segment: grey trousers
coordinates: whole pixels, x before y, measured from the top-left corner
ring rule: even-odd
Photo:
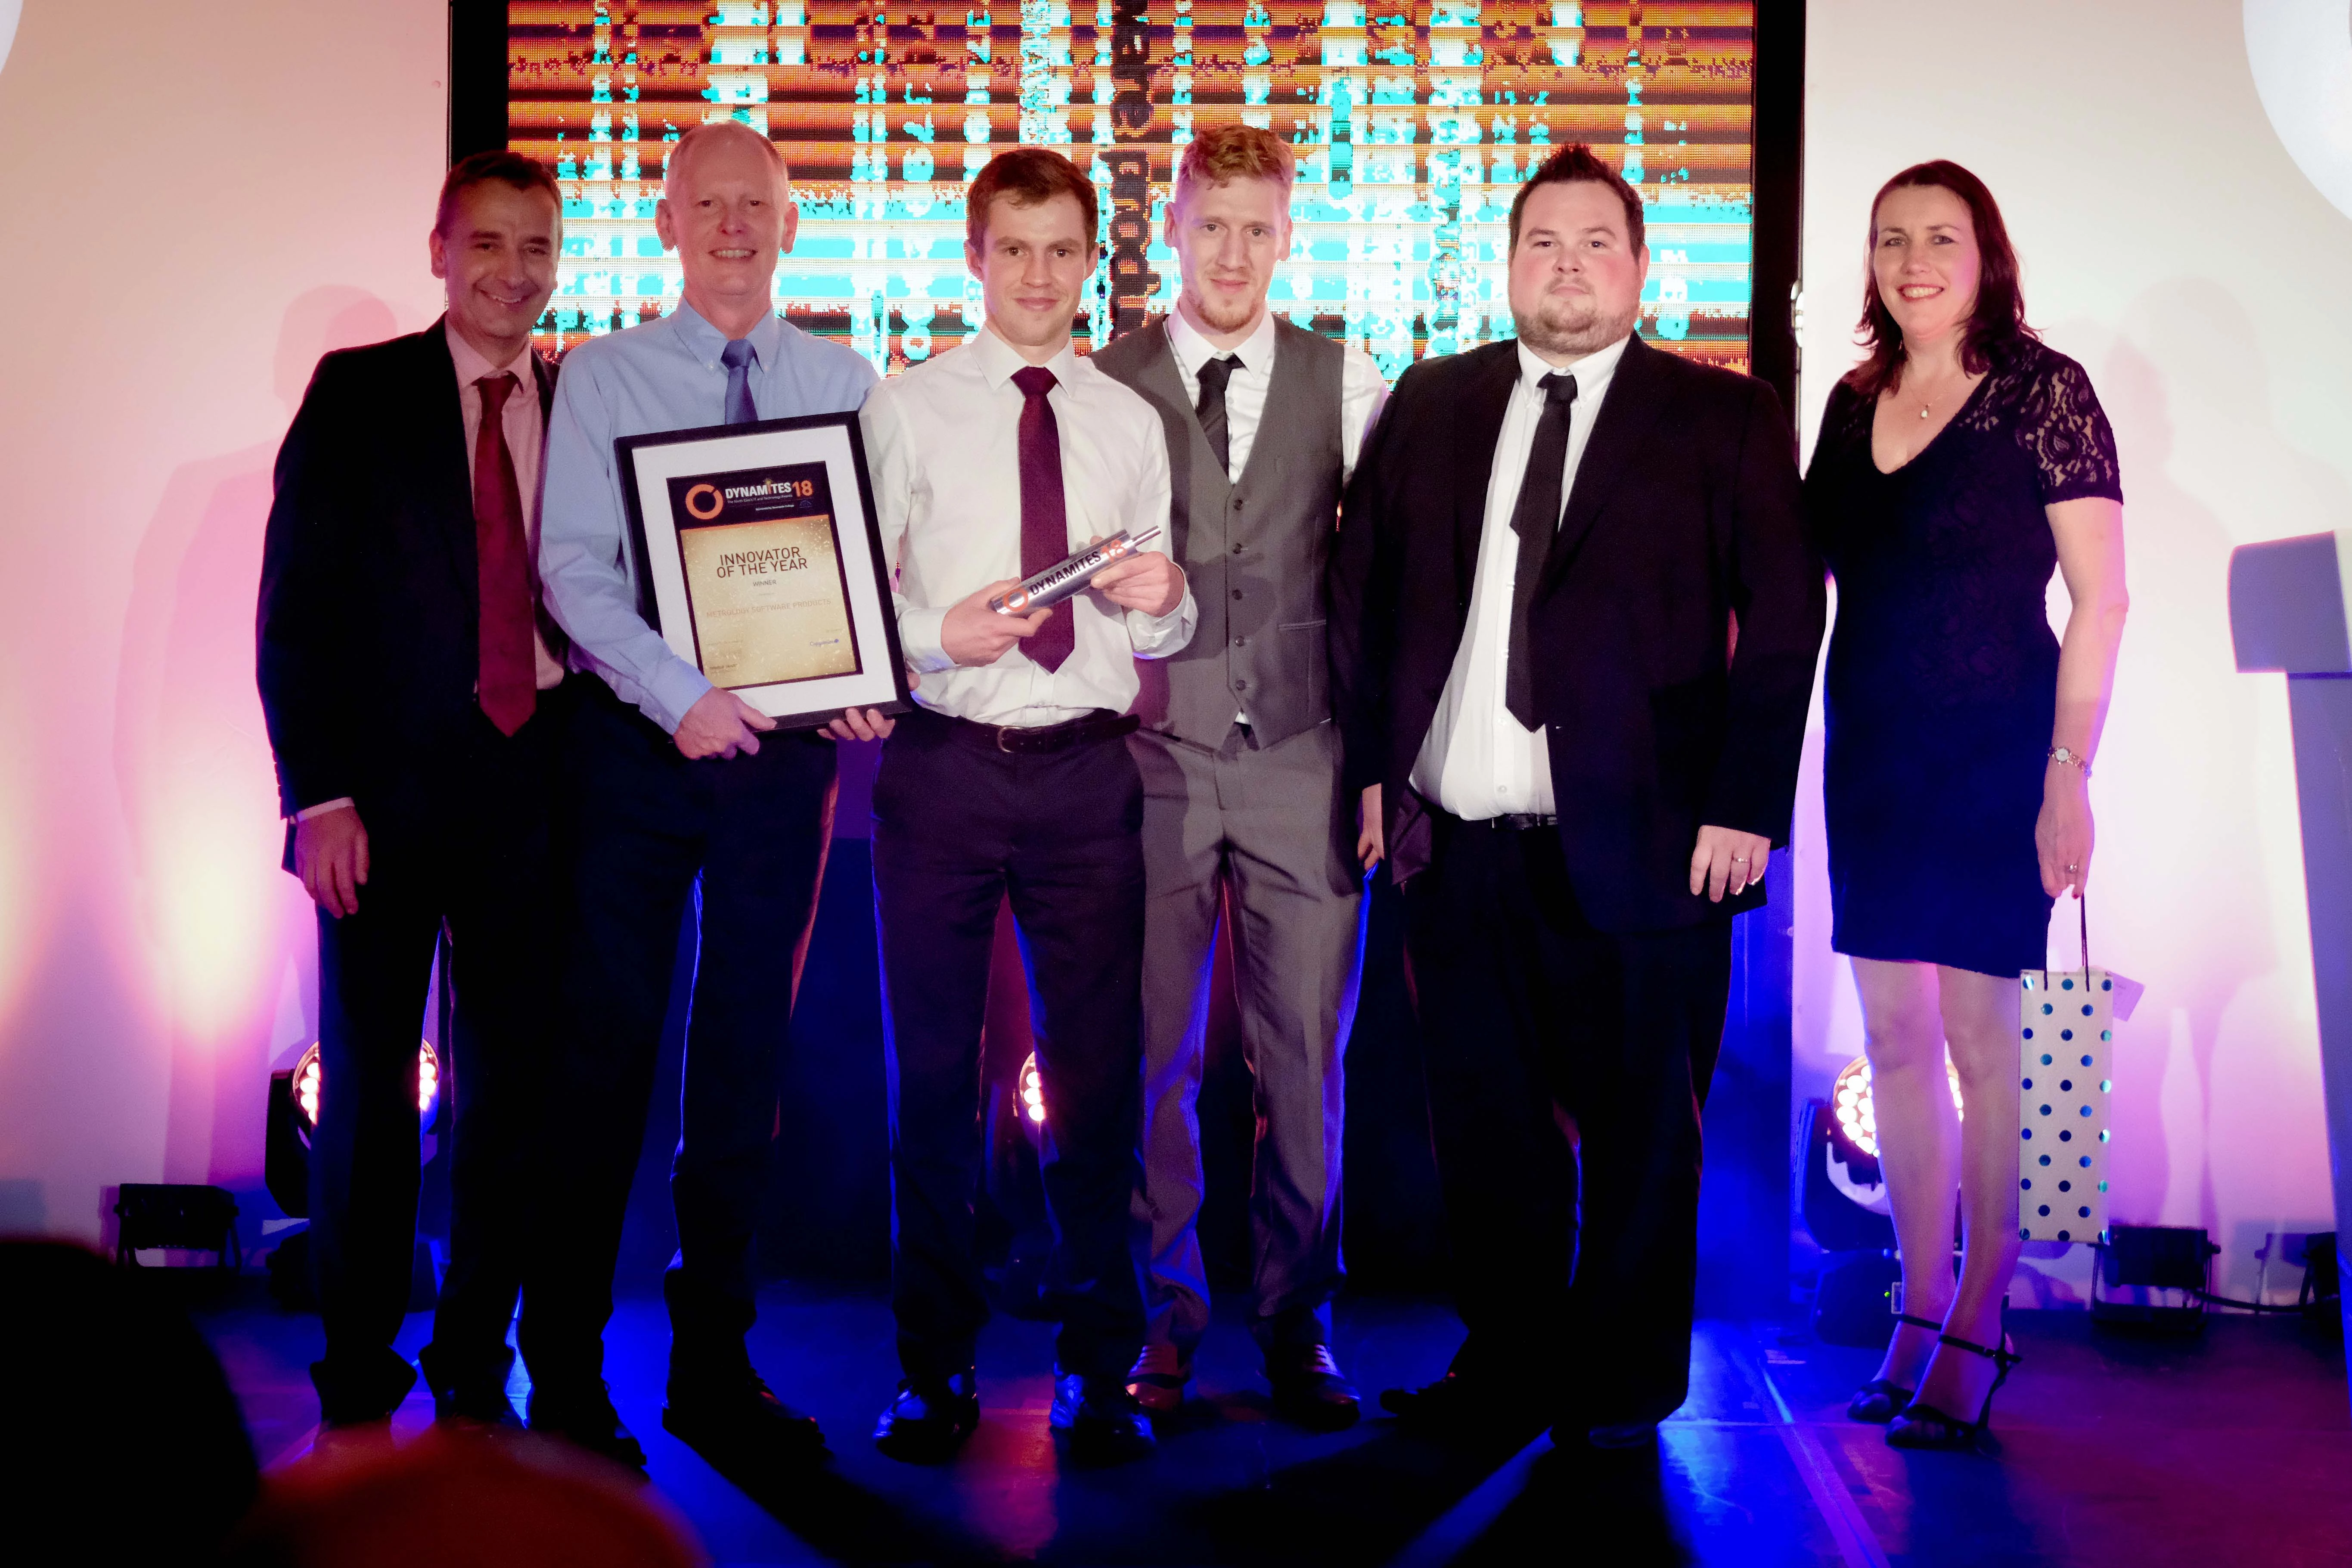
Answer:
[[[1262,750],[1238,725],[1216,752],[1146,730],[1130,738],[1143,780],[1147,917],[1143,971],[1144,1177],[1136,1200],[1138,1222],[1150,1227],[1146,1339],[1190,1354],[1209,1325],[1209,1292],[1196,1227],[1203,1191],[1197,1106],[1202,1079],[1211,962],[1223,894],[1229,896],[1243,1050],[1255,1079],[1256,1134],[1250,1208],[1253,1234],[1253,1329],[1262,1343],[1318,1343],[1328,1332],[1328,1303],[1343,1279],[1340,1248],[1344,1049],[1355,1013],[1361,948],[1361,877],[1353,854],[1355,810],[1342,797],[1339,730],[1328,724]]]

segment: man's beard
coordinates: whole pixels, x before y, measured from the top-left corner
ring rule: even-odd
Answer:
[[[1606,347],[1631,333],[1639,314],[1638,300],[1621,314],[1604,314],[1594,296],[1559,297],[1548,294],[1539,300],[1533,314],[1513,310],[1517,335],[1539,355],[1582,356]]]
[[[1265,298],[1264,292],[1253,294],[1244,302],[1227,306],[1214,305],[1204,291],[1197,287],[1188,287],[1183,293],[1194,314],[1204,326],[1219,333],[1235,332],[1249,325],[1257,315]]]

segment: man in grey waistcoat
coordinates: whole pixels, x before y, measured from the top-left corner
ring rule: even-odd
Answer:
[[[1129,1387],[1150,1410],[1179,1407],[1210,1312],[1197,1222],[1203,1190],[1198,1122],[1211,954],[1221,914],[1230,921],[1243,1048],[1255,1079],[1257,1132],[1251,1205],[1254,1298],[1251,1321],[1279,1413],[1316,1429],[1339,1429],[1358,1418],[1358,1398],[1329,1352],[1329,1301],[1341,1281],[1342,1056],[1354,1013],[1360,948],[1362,875],[1373,858],[1355,800],[1345,798],[1326,664],[1324,580],[1341,493],[1386,392],[1370,358],[1271,316],[1265,300],[1275,269],[1290,250],[1291,149],[1269,131],[1238,124],[1202,131],[1183,152],[1166,228],[1183,277],[1178,312],[1106,347],[1092,362],[1143,396],[1162,419],[1172,476],[1171,553],[1195,585],[1201,624],[1183,653],[1142,665],[1141,730],[1130,739],[1145,784],[1143,841],[1148,894],[1144,986],[1144,1176],[1137,1210],[1150,1228],[1147,1339]]]

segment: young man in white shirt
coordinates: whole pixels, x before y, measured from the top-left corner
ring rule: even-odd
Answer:
[[[1363,864],[1357,812],[1342,790],[1340,736],[1330,709],[1325,580],[1342,491],[1387,391],[1370,357],[1278,319],[1266,307],[1276,268],[1289,253],[1293,159],[1287,143],[1268,130],[1236,123],[1202,130],[1183,152],[1166,227],[1184,279],[1177,311],[1104,349],[1095,362],[1154,405],[1169,448],[1178,507],[1170,549],[1196,585],[1204,615],[1200,635],[1179,655],[1143,672],[1142,728],[1131,743],[1144,777],[1147,884],[1143,1215],[1151,1228],[1145,1345],[1129,1386],[1149,1410],[1178,1408],[1209,1318],[1209,1290],[1197,1229],[1203,1184],[1197,1107],[1205,1059],[1205,992],[1221,907],[1230,917],[1242,1049],[1255,1081],[1252,1320],[1278,1413],[1315,1429],[1339,1429],[1357,1420],[1360,1400],[1330,1354],[1328,1302],[1343,1279],[1340,1247],[1343,1056],[1356,1005]]]
[[[895,561],[900,634],[919,704],[886,745],[874,789],[874,857],[892,1115],[893,1296],[905,1381],[875,1432],[882,1452],[915,1461],[944,1458],[978,1423],[974,1343],[986,1316],[971,1218],[980,1170],[980,1050],[996,911],[1008,894],[1023,936],[1045,1108],[1043,1183],[1055,1233],[1045,1286],[1061,1320],[1052,1425],[1081,1463],[1136,1458],[1152,1448],[1151,1423],[1124,1386],[1144,1326],[1139,1263],[1129,1243],[1129,1207],[1138,1176],[1140,975],[1144,917],[1140,779],[1128,747],[1138,659],[1163,658],[1185,646],[1198,616],[1182,571],[1152,549],[1105,569],[1078,597],[1024,616],[998,615],[986,601],[1099,535],[1169,526],[1170,478],[1156,417],[1143,401],[1073,353],[1070,327],[1096,260],[1097,200],[1086,175],[1051,150],[1026,146],[1000,155],[975,179],[968,199],[967,264],[982,284],[987,325],[964,346],[881,386],[862,413],[886,556]]]

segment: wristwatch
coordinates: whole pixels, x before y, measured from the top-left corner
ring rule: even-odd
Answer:
[[[2063,746],[2053,746],[2047,753],[2048,760],[2076,767],[2081,772],[2084,779],[2086,782],[2091,775],[2091,768],[2088,759],[2082,754]]]

